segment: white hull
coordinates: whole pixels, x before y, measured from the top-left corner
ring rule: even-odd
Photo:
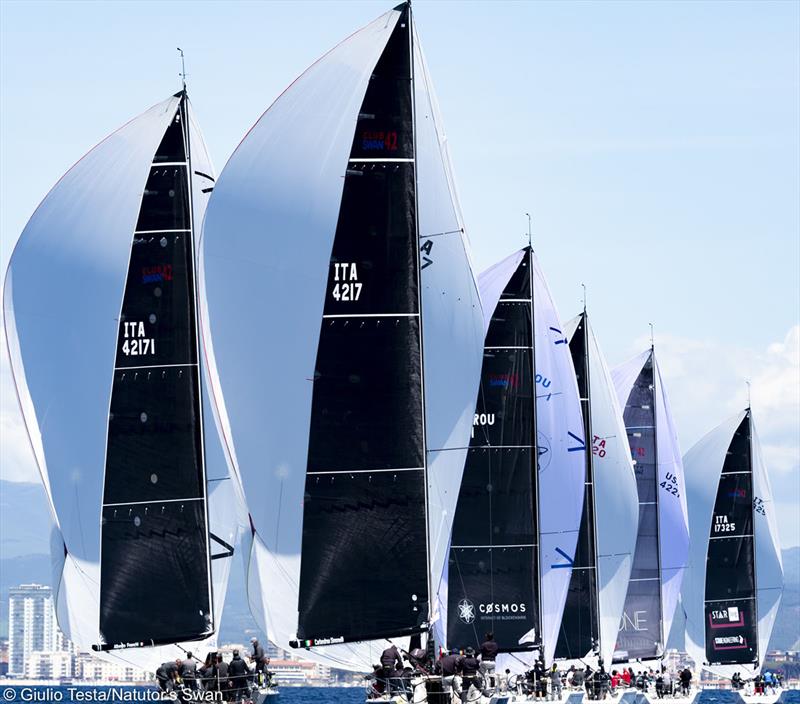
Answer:
[[[473,688],[466,704],[517,704],[537,702],[551,702],[563,704],[587,704],[591,701],[583,691],[564,691],[559,699],[543,698],[511,692],[498,692],[491,695],[478,697],[477,693]],[[660,701],[654,691],[643,693],[634,689],[630,689],[607,695],[605,699],[596,701],[615,702],[622,704],[656,704],[661,701],[670,704],[695,704],[703,690],[694,690],[690,696],[665,696]],[[398,694],[366,699],[366,704],[386,703],[397,704],[427,704],[428,700],[424,682],[417,681],[413,687],[413,692],[410,697]],[[739,692],[743,704],[775,704],[779,701],[780,693],[755,696]],[[461,704],[458,687],[450,696],[450,704]]]

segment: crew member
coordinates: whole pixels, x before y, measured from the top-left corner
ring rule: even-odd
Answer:
[[[465,656],[458,661],[458,670],[462,676],[461,689],[461,702],[463,704],[469,701],[468,694],[471,686],[475,686],[479,691],[481,690],[477,674],[480,667],[480,662],[475,656],[475,650],[471,647],[467,647]]]
[[[451,692],[453,687],[454,679],[460,667],[460,658],[458,650],[454,649],[448,653],[441,656],[438,665],[438,670],[442,677],[442,682],[445,692]]]
[[[496,686],[495,679],[495,671],[496,659],[499,649],[492,632],[485,633],[485,640],[480,647],[480,671],[486,680],[488,685],[493,688]]]
[[[178,677],[178,669],[180,662],[180,660],[163,663],[156,671],[156,679],[160,689],[165,692],[170,692],[174,690],[175,684]]]
[[[383,677],[388,684],[390,693],[394,691],[399,684],[395,681],[398,673],[402,673],[404,665],[402,656],[398,648],[393,643],[381,653],[380,662],[382,667]]]
[[[256,682],[260,687],[269,683],[269,679],[267,669],[269,663],[269,659],[266,655],[264,649],[259,643],[258,639],[254,637],[251,640],[253,651],[249,658],[253,664],[256,678]]]
[[[225,662],[221,653],[216,655],[216,660],[213,674],[215,687],[216,690],[222,692],[222,696],[225,701],[230,701],[231,691],[228,664]]]
[[[683,669],[680,674],[680,679],[682,694],[687,697],[690,694],[692,675],[691,671],[688,667]]]
[[[182,661],[179,673],[184,685],[191,690],[196,689],[197,673],[196,665],[191,652],[187,652],[186,659]]]
[[[240,656],[238,650],[234,650],[232,659],[228,666],[228,675],[231,681],[231,686],[233,690],[233,695],[234,701],[240,701],[244,696],[247,690],[247,680],[248,676],[251,672],[245,661]]]
[[[556,664],[553,664],[549,673],[550,685],[550,698],[557,701],[561,699],[562,686],[561,675]]]

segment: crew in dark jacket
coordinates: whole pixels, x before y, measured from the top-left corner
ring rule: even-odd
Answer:
[[[182,661],[179,673],[182,680],[185,686],[192,690],[196,689],[197,681],[197,672],[196,663],[191,652],[188,652],[185,660]]]
[[[485,633],[485,640],[480,647],[480,671],[486,679],[489,687],[495,687],[494,677],[495,673],[495,663],[499,648],[495,640],[492,632]]]
[[[462,678],[461,689],[462,687],[461,698],[461,703],[469,702],[468,695],[471,686],[475,686],[480,691],[479,679],[477,675],[480,667],[480,662],[475,656],[474,648],[468,647],[464,657],[459,660],[458,667]]]
[[[240,701],[244,696],[247,690],[247,677],[251,672],[245,661],[240,656],[238,650],[234,650],[232,659],[228,666],[228,675],[231,681],[231,686],[233,690],[233,697],[234,701]]]
[[[173,691],[176,681],[178,677],[180,660],[163,663],[156,671],[156,679],[160,689],[166,692]]]
[[[231,696],[231,685],[229,677],[229,670],[228,665],[224,660],[222,654],[218,654],[216,657],[216,662],[213,674],[215,682],[215,689],[223,693],[222,695],[224,700],[229,701]]]
[[[454,678],[459,669],[461,659],[458,650],[453,649],[448,653],[441,656],[437,665],[437,670],[442,677],[442,684],[445,692],[451,692],[453,686]]]

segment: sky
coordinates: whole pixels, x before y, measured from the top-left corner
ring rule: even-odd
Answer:
[[[441,2],[414,0],[415,17],[441,107],[476,268],[480,271],[526,243],[527,212],[533,216],[534,244],[564,320],[580,310],[583,284],[587,286],[589,315],[612,367],[648,346],[650,321],[684,452],[705,433],[746,404],[746,379],[751,381],[753,410],[776,494],[782,547],[800,545],[800,64],[800,2]],[[0,1],[0,267],[5,270],[13,245],[39,201],[75,161],[112,130],[180,88],[178,46],[186,52],[189,92],[218,172],[251,125],[298,74],[337,42],[393,5],[381,2],[17,2]],[[37,480],[16,404],[3,343],[1,359],[0,478],[17,481]]]

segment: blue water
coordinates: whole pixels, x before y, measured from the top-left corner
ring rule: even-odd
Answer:
[[[145,693],[154,691],[154,688],[142,687],[85,687],[3,686],[0,690],[0,704],[4,702],[12,704],[50,703],[61,704],[117,704],[158,704],[157,700],[152,703],[145,698]],[[361,688],[313,687],[280,687],[280,696],[274,700],[274,704],[363,704],[365,691]],[[115,696],[119,691],[126,693],[121,696]],[[132,696],[131,689],[137,694]],[[88,692],[97,691],[97,695]]]

